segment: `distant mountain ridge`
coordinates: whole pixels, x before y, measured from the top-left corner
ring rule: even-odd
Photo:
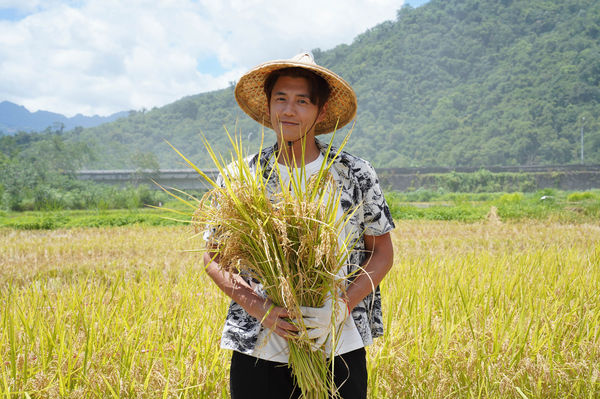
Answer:
[[[398,10],[395,20],[382,23],[356,37],[350,45],[343,44],[327,51],[313,50],[317,63],[333,70],[350,83],[357,93],[358,111],[351,139],[345,149],[355,155],[367,159],[376,167],[478,167],[565,164],[580,163],[582,140],[586,163],[600,163],[600,2],[585,0],[432,0],[418,8],[405,6]],[[227,156],[231,146],[223,128],[241,133],[247,150],[254,151],[260,144],[262,128],[243,113],[236,104],[232,86],[226,89],[189,96],[162,107],[142,112],[131,112],[127,117],[108,124],[67,134],[65,139],[85,143],[99,156],[85,166],[91,169],[129,169],[136,158],[153,156],[162,168],[177,168],[182,166],[180,157],[165,143],[166,139],[200,167],[213,167],[200,138],[203,134],[217,153]],[[265,146],[274,142],[273,131],[265,130]],[[339,140],[348,128],[335,135]]]
[[[2,101],[0,104],[0,134],[12,134],[21,131],[42,131],[49,127],[55,127],[63,125],[64,130],[70,130],[79,126],[85,128],[94,127],[108,122],[112,122],[128,115],[128,111],[123,111],[104,117],[96,115],[92,116],[86,116],[79,114],[72,117],[67,117],[61,114],[41,110],[32,113],[23,106],[7,101]]]

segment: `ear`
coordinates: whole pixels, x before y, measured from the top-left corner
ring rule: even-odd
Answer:
[[[321,108],[320,112],[319,110],[319,114],[317,117],[315,124],[320,122],[324,120],[327,111],[328,103],[327,101]]]

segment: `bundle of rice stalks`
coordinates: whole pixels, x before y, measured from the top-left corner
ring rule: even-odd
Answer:
[[[261,283],[269,299],[276,305],[286,308],[299,330],[298,335],[289,339],[289,364],[304,398],[328,398],[336,395],[333,380],[333,357],[339,331],[335,331],[336,322],[333,310],[330,336],[330,353],[325,353],[325,346],[313,351],[315,343],[309,339],[299,306],[322,307],[328,297],[334,301],[342,301],[339,295],[345,280],[339,276],[351,245],[349,236],[340,246],[338,237],[349,215],[338,218],[340,194],[329,171],[337,153],[330,158],[331,143],[320,170],[312,176],[306,176],[304,168],[288,168],[289,182],[285,182],[275,166],[266,178],[259,161],[252,169],[244,157],[241,139],[233,138],[227,133],[233,147],[232,161],[227,165],[217,156],[204,138],[204,144],[222,178],[218,185],[175,149],[213,188],[199,201],[193,215],[193,222],[199,231],[209,228],[212,233],[208,246],[218,254],[220,267],[256,280]],[[347,142],[347,136],[340,148]]]

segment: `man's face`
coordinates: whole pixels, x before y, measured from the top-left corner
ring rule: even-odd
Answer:
[[[271,94],[271,98],[269,106],[269,114],[271,123],[279,139],[283,141],[295,141],[303,137],[306,132],[307,138],[314,135],[314,126],[323,119],[325,112],[325,106],[320,111],[317,105],[312,103],[310,99],[310,92],[308,82],[305,78],[297,77],[282,76],[276,81]]]

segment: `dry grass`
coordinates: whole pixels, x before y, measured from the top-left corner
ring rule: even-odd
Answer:
[[[371,394],[378,398],[414,397],[419,398],[473,397],[516,398],[591,398],[600,396],[600,227],[596,225],[569,225],[534,223],[502,224],[492,223],[480,224],[400,222],[395,231],[396,264],[393,272],[384,282],[384,306],[388,332],[371,350]]]
[[[545,223],[479,224],[416,221],[398,223],[393,235],[396,252],[396,265],[383,283],[386,333],[369,351],[370,398],[416,397],[421,398],[491,397],[498,398],[589,398],[600,397],[600,225],[566,225]],[[187,240],[190,231],[183,228],[131,228],[34,231],[0,230],[0,395],[20,398],[26,391],[33,397],[227,397],[228,353],[219,350],[218,341],[228,302],[202,271],[198,255],[180,251],[201,245]]]
[[[0,288],[0,313],[2,318],[0,326],[0,392],[16,394],[26,391],[40,397],[200,397],[204,398],[227,397],[226,368],[228,354],[219,350],[220,329],[226,310],[226,301],[202,270],[197,255],[180,252],[197,245],[188,241],[189,231],[181,228],[115,228],[32,232],[4,230],[0,232]]]

